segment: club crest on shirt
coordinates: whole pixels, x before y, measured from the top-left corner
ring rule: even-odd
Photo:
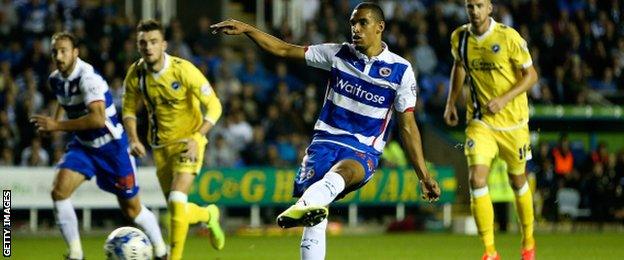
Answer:
[[[90,86],[89,88],[88,86],[87,92],[88,90],[89,94],[93,95],[97,95],[98,93],[98,88],[95,86]]]
[[[180,87],[180,83],[176,81],[174,81],[171,85],[172,89],[174,90],[178,90]]]
[[[299,174],[298,181],[304,181],[312,178],[315,174],[315,173],[314,169],[308,169],[302,168],[304,169],[301,169]]]
[[[374,163],[373,163],[372,159],[368,158],[367,161],[368,172],[369,171],[373,171],[374,167]]]
[[[494,53],[498,53],[500,51],[500,47],[499,44],[493,44],[491,48]]]
[[[474,146],[474,141],[472,139],[468,139],[466,142],[466,147],[469,147],[467,148],[472,149]]]
[[[383,77],[387,77],[391,74],[392,70],[390,68],[386,67],[382,67],[381,69],[380,67],[379,74]]]

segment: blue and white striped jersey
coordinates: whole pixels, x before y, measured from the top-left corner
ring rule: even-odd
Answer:
[[[48,80],[51,88],[59,103],[65,109],[68,119],[75,119],[83,116],[88,113],[88,106],[91,102],[98,101],[104,101],[106,109],[106,119],[104,128],[78,131],[74,132],[76,140],[82,144],[94,148],[99,148],[113,140],[123,139],[124,133],[124,129],[117,116],[117,112],[108,86],[104,79],[96,73],[91,65],[78,58],[74,69],[68,77],[64,78],[58,70],[51,73]]]
[[[378,155],[382,152],[388,137],[388,126],[392,117],[392,110],[403,112],[413,111],[416,101],[417,86],[411,64],[403,58],[389,51],[384,42],[384,50],[377,56],[369,58],[355,49],[353,45],[346,43],[341,44],[323,44],[310,46],[306,49],[305,58],[308,65],[329,71],[331,75],[329,80],[324,103],[314,129],[313,142],[330,142],[345,146],[361,152],[366,152]]]

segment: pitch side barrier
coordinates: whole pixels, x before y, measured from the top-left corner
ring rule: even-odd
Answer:
[[[215,203],[222,207],[235,206],[250,206],[250,226],[261,226],[260,208],[264,206],[285,206],[294,203],[292,196],[293,183],[297,169],[255,168],[223,169],[204,168],[198,176],[189,193],[189,200],[200,205]],[[374,206],[396,206],[396,217],[400,220],[405,217],[405,206],[422,203],[420,187],[416,176],[412,169],[382,169],[377,171],[367,185],[339,201],[338,205],[349,206],[349,225],[357,225],[357,205]],[[30,211],[30,230],[37,230],[38,209],[52,209],[52,201],[50,197],[51,186],[55,173],[54,168],[48,167],[39,168],[25,167],[0,167],[0,188],[12,191],[12,209],[26,209]],[[91,229],[91,210],[118,208],[115,196],[99,190],[93,180],[82,184],[72,197],[72,202],[75,207],[83,210],[83,228],[87,230]],[[161,192],[153,167],[141,167],[137,174],[137,182],[140,187],[141,200],[145,205],[155,211],[166,208],[166,202]],[[439,166],[430,166],[430,173],[437,178],[443,194],[437,204],[443,207],[444,224],[448,227],[451,223],[451,206],[455,199],[456,182],[453,169],[449,167]]]

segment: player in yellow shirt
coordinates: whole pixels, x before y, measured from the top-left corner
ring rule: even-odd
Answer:
[[[167,45],[161,24],[154,20],[144,20],[137,25],[137,45],[142,58],[129,67],[124,83],[125,89],[123,97],[123,121],[130,140],[130,150],[137,156],[144,156],[147,152],[137,136],[136,123],[136,105],[141,99],[148,111],[149,127],[148,139],[153,150],[154,159],[157,169],[157,175],[171,214],[171,228],[170,232],[171,259],[181,259],[188,230],[188,225],[200,222],[206,223],[211,232],[211,243],[214,248],[219,250],[223,248],[225,242],[224,235],[219,223],[219,208],[212,204],[206,207],[201,207],[187,201],[187,195],[196,174],[200,171],[207,142],[206,134],[218,120],[222,111],[221,104],[205,76],[189,61],[165,53]]]
[[[467,123],[465,148],[469,169],[469,180],[471,188],[471,208],[476,221],[479,233],[485,247],[484,259],[500,259],[494,245],[493,208],[487,185],[487,177],[492,159],[498,154],[508,164],[508,172],[516,197],[517,210],[522,227],[522,250],[521,254],[523,259],[535,259],[535,241],[533,237],[533,207],[532,198],[525,172],[526,161],[531,158],[528,125],[528,104],[526,92],[536,83],[537,77],[526,42],[514,29],[496,22],[490,17],[492,5],[490,0],[465,0],[465,8],[471,22],[461,26],[454,31],[451,36],[452,52],[455,61],[451,72],[450,89],[444,114],[445,122],[452,127],[458,124],[458,118],[455,103],[465,83],[469,85],[470,91],[467,110]]]

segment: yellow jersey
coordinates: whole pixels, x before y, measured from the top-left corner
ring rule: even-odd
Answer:
[[[478,120],[494,129],[503,130],[513,129],[528,125],[528,102],[526,93],[522,93],[507,103],[503,109],[495,114],[490,113],[486,106],[490,100],[503,94],[513,88],[521,76],[520,69],[532,67],[532,60],[525,40],[512,28],[496,22],[491,18],[491,23],[487,31],[482,35],[476,35],[471,32],[469,23],[456,29],[451,35],[452,55],[456,61],[461,61],[466,71],[467,79],[471,91],[467,105],[467,121]]]
[[[141,59],[131,65],[124,81],[123,105],[122,112],[123,118],[136,117],[137,102],[142,99],[148,112],[149,124],[148,140],[152,146],[157,147],[177,142],[190,137],[200,129],[205,119],[214,125],[219,118],[222,110],[220,102],[207,79],[198,68],[188,61],[164,53],[164,66],[158,73],[149,72],[145,63]]]

